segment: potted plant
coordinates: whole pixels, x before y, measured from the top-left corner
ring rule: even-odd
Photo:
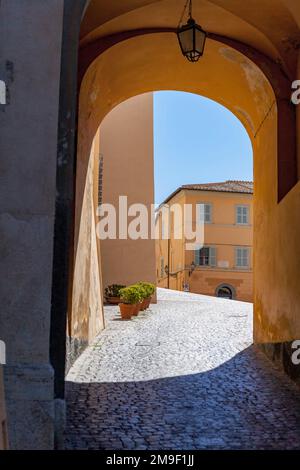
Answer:
[[[141,311],[145,309],[144,306],[145,299],[147,298],[148,294],[148,293],[145,287],[139,283],[132,286],[132,287],[136,288],[140,295],[140,300],[136,307],[136,309],[134,313],[136,315],[138,315],[139,311]]]
[[[132,315],[137,315],[139,310],[139,305],[142,299],[141,293],[137,286],[129,286],[120,290],[120,297],[121,301],[119,304],[120,312],[123,319],[130,319]]]
[[[116,284],[112,284],[114,285],[109,285],[105,290],[105,298],[108,303],[118,305],[120,302],[120,290],[127,286]]]
[[[142,306],[141,310],[147,310],[145,309],[149,308],[152,298],[153,295],[155,291],[155,285],[147,282],[139,282],[138,285],[142,288],[144,293],[143,297]]]

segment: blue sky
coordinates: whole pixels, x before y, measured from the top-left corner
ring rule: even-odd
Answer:
[[[160,203],[178,187],[184,184],[222,181],[230,179],[253,180],[253,163],[251,142],[245,129],[238,119],[228,110],[212,100],[193,94],[179,92],[167,91],[154,93],[154,138],[155,160],[155,203]]]

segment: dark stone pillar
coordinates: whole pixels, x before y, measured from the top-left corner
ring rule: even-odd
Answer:
[[[0,15],[0,79],[6,83],[6,104],[0,105],[0,149],[1,161],[0,210],[0,279],[0,339],[6,343],[7,362],[4,368],[5,390],[7,408],[9,443],[11,449],[52,449],[54,444],[54,372],[49,359],[49,343],[55,200],[55,189],[59,100],[59,90],[63,16],[63,0],[40,1],[30,0],[1,0]]]
[[[64,425],[65,406],[64,397],[67,324],[68,309],[71,310],[72,267],[74,224],[75,200],[76,151],[77,143],[77,116],[78,100],[77,91],[78,87],[77,78],[79,37],[82,15],[87,4],[87,0],[64,0],[63,34],[61,64],[58,134],[56,180],[55,220],[54,235],[52,291],[50,343],[50,358],[55,374],[54,382],[55,396],[56,428],[56,447],[62,447],[62,432]]]

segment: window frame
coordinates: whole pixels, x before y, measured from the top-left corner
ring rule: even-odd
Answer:
[[[251,248],[247,246],[238,246],[236,247],[235,248],[235,268],[244,270],[251,269]],[[238,251],[241,250],[248,252],[247,253],[247,265],[238,265]],[[242,255],[241,257],[242,261],[244,259],[244,255]]]
[[[217,248],[213,245],[204,245],[202,248],[198,249],[195,250],[194,257],[194,261],[196,266],[201,267],[216,267],[217,265]],[[209,250],[208,259],[208,264],[200,264],[200,255],[197,254],[197,252],[199,252],[203,249],[207,249]],[[214,253],[212,256],[211,250],[215,250],[212,252]],[[213,258],[214,262],[212,264],[212,260]]]
[[[202,202],[198,202],[197,204],[199,211],[200,211],[200,207],[198,206],[203,205],[204,207],[204,219],[203,223],[206,224],[212,224],[213,222],[213,204],[208,202],[200,201]],[[207,206],[211,209],[209,209],[210,215],[209,221],[206,221],[205,218],[205,206]],[[200,213],[199,216],[199,222],[201,222]]]
[[[235,207],[235,224],[239,226],[249,226],[250,224],[250,205],[248,204],[236,204]],[[238,208],[247,209],[247,222],[239,222],[238,219]],[[242,213],[242,217],[243,219],[243,215]]]

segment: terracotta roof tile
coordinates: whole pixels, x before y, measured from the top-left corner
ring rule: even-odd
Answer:
[[[179,189],[203,190],[206,191],[229,192],[245,193],[253,194],[253,182],[249,181],[229,180],[224,182],[210,183],[196,184],[182,185]]]
[[[236,193],[253,194],[253,181],[229,180],[222,182],[211,183],[191,184],[183,185],[176,190],[167,198],[161,203],[159,207],[166,203],[179,192],[182,190],[197,190],[206,191],[223,192]]]

